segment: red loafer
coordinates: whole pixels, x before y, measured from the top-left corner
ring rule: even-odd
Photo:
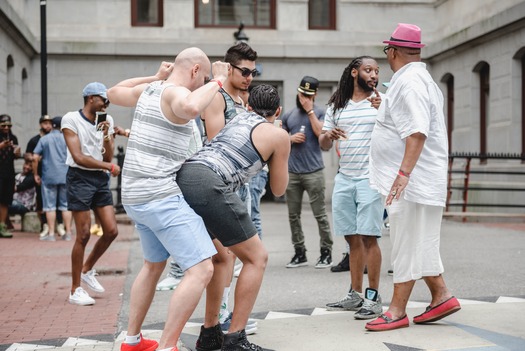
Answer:
[[[433,307],[429,306],[426,308],[425,312],[413,318],[413,322],[417,324],[434,322],[443,318],[460,310],[461,308],[459,301],[455,297],[451,297],[445,301],[440,304]]]
[[[384,331],[397,329],[407,327],[409,326],[409,320],[407,315],[398,319],[393,320],[390,312],[386,312],[382,314],[378,318],[373,321],[367,323],[365,327],[367,330],[374,331]]]

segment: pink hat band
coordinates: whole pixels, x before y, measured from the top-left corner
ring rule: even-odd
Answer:
[[[410,24],[399,23],[397,27],[393,33],[390,39],[382,42],[387,44],[401,47],[418,48],[424,47],[426,45],[421,43],[421,30],[418,26]]]

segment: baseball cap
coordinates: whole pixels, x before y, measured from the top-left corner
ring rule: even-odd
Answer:
[[[1,115],[0,116],[0,125],[3,125],[12,126],[12,124],[11,117],[9,115],[5,114]]]
[[[86,85],[83,90],[83,97],[97,95],[102,97],[107,100],[107,89],[105,85],[101,83],[97,82],[93,82]]]
[[[42,115],[44,116],[40,117],[39,122],[40,123],[44,122],[45,121],[50,121],[53,119],[48,115]]]
[[[57,116],[53,118],[52,121],[53,128],[59,129],[61,126],[61,121],[62,117],[61,116]]]
[[[307,95],[315,95],[317,91],[319,85],[319,81],[316,78],[308,76],[304,76],[301,81],[300,85],[297,90],[301,93]]]

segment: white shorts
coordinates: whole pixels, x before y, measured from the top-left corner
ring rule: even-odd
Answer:
[[[407,201],[400,197],[400,200],[394,200],[392,204],[387,208],[390,224],[390,236],[392,243],[392,249],[391,264],[394,272],[393,279],[393,283],[401,283],[419,279],[426,276],[438,276],[444,272],[442,261],[440,255],[440,233],[443,211],[443,207],[437,206],[425,205]]]

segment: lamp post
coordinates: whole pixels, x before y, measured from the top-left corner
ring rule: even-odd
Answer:
[[[243,29],[244,29],[244,24],[245,23],[241,22],[238,28],[238,31],[234,32],[233,35],[236,40],[235,44],[236,43],[243,42],[247,43],[249,40]]]
[[[47,45],[46,22],[46,0],[40,0],[40,19],[41,39],[40,37],[41,45],[40,57],[41,69],[41,116],[47,115]]]

